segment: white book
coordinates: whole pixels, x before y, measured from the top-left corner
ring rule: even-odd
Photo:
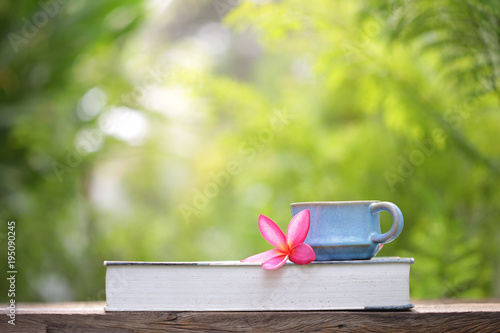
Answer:
[[[236,261],[210,262],[140,262],[106,261],[106,311],[259,311],[282,310],[351,310],[374,309],[407,309],[414,306],[410,303],[409,278],[410,267],[415,260],[411,258],[376,258],[369,260],[341,261],[316,261],[307,265],[297,265],[289,262],[277,270],[265,270],[257,263],[243,263]]]

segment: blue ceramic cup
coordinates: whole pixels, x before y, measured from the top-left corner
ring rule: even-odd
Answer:
[[[376,255],[383,245],[396,239],[402,231],[404,222],[402,212],[394,203],[374,201],[348,201],[326,202],[314,202],[292,203],[291,208],[293,216],[305,209],[309,209],[311,218],[309,231],[305,242],[312,247],[316,255],[316,261],[369,259]],[[393,225],[389,231],[382,234],[380,226],[380,211],[388,211],[393,216]]]

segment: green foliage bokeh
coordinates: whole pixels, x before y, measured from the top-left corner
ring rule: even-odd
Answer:
[[[99,300],[104,298],[104,260],[180,261],[238,260],[269,248],[258,232],[258,214],[268,215],[284,229],[291,218],[289,203],[302,201],[381,200],[397,203],[405,216],[405,227],[400,237],[383,248],[379,255],[415,257],[411,275],[412,298],[500,297],[500,189],[500,147],[496,141],[500,128],[499,49],[500,5],[493,1],[389,1],[286,1],[263,3],[225,1],[174,1],[166,6],[162,1],[121,0],[92,3],[81,1],[48,1],[36,3],[5,1],[0,5],[2,39],[0,45],[0,180],[1,256],[6,267],[7,221],[16,220],[17,301]],[[388,230],[391,219],[383,213],[382,228]],[[223,53],[214,47],[222,40],[228,45]],[[243,45],[252,52],[238,53],[238,45]]]

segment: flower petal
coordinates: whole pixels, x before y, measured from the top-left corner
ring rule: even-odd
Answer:
[[[307,209],[301,211],[293,217],[288,226],[286,240],[287,238],[287,243],[290,249],[291,249],[298,244],[303,243],[307,236],[309,230],[310,222],[310,211]]]
[[[288,258],[288,255],[281,255],[268,260],[269,261],[264,262],[262,266],[265,269],[276,269],[284,265]]]
[[[278,256],[286,255],[286,253],[283,253],[281,250],[277,249],[273,249],[266,251],[249,257],[240,261],[243,262],[263,262]]]
[[[286,242],[286,238],[284,234],[280,228],[270,219],[263,215],[259,215],[259,229],[263,237],[271,244],[284,252],[288,253],[289,249]]]
[[[300,243],[293,248],[292,249],[289,256],[290,260],[295,263],[301,265],[309,264],[311,262],[315,260],[315,253],[312,248],[308,244],[304,243]]]

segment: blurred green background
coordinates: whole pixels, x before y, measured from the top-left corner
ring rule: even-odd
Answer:
[[[380,199],[397,203],[406,218],[402,236],[384,247],[379,256],[406,256],[416,258],[411,275],[412,298],[471,298],[500,297],[500,88],[500,3],[496,1],[269,1],[239,2],[231,0],[149,1],[144,0],[96,1],[71,0],[13,1],[0,2],[0,211],[3,272],[7,274],[7,221],[16,221],[16,301],[104,300],[104,260],[185,261],[210,260],[239,260],[272,247],[259,234],[257,219],[260,213],[268,216],[285,229],[291,217],[289,203],[303,201]],[[390,228],[390,216],[382,214],[383,230]],[[1,278],[1,290],[8,290],[7,279]],[[8,301],[7,292],[1,292],[0,301]]]

